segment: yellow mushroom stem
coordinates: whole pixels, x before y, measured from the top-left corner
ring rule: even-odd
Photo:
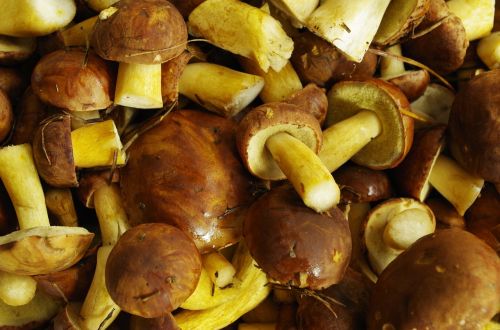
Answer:
[[[334,171],[344,164],[372,140],[382,132],[382,126],[377,116],[374,112],[367,110],[362,110],[355,115],[349,118],[331,126],[323,131],[323,145],[318,155],[330,172]]]
[[[126,156],[116,127],[113,120],[105,120],[107,121],[89,124],[79,128],[71,132],[71,137],[73,149],[73,154],[75,166],[79,168],[84,168],[103,167],[117,165],[124,165],[126,160]]]
[[[236,270],[232,264],[221,254],[218,252],[213,252],[201,256],[204,269],[207,271],[212,281],[217,287],[222,288],[230,284],[233,280]]]
[[[60,189],[56,188],[49,188],[45,193],[45,200],[48,211],[56,218],[60,225],[64,226],[77,227],[78,225],[78,219],[71,191],[69,188]]]
[[[408,209],[389,215],[389,218],[383,233],[383,242],[392,248],[399,250],[405,250],[417,240],[425,235],[433,233],[435,229],[435,224],[429,216],[427,212],[421,209],[414,208],[412,209]]]
[[[100,227],[103,246],[99,248],[97,255],[97,265],[91,285],[81,308],[80,313],[82,320],[80,326],[84,329],[105,329],[118,315],[120,311],[119,307],[111,298],[107,290],[105,283],[105,270],[107,259],[114,245],[122,234],[129,228],[128,220],[124,209],[119,190],[116,184],[102,186],[94,192],[94,203]]]
[[[12,306],[21,306],[27,304],[34,298],[36,291],[37,286],[37,282],[31,276],[25,275],[21,275],[13,274],[2,271],[0,271],[0,299],[6,304]]]
[[[444,197],[453,205],[460,215],[464,215],[467,209],[471,206],[478,196],[484,184],[484,180],[477,176],[470,174],[455,161],[447,156],[440,155],[436,160],[430,174],[429,183]]]
[[[338,186],[335,182],[330,172],[325,166],[317,155],[307,146],[299,140],[287,133],[282,132],[273,135],[267,139],[266,146],[275,161],[302,199],[305,205],[318,212],[325,212],[337,205],[340,199],[340,190]]]
[[[143,109],[154,109],[163,107],[161,88],[161,64],[142,64],[120,63],[119,65],[115,91],[114,103],[119,105]]]
[[[85,20],[66,29],[59,32],[59,36],[66,47],[73,46],[87,46],[90,44],[90,40],[93,30],[95,24],[99,16],[95,16]]]

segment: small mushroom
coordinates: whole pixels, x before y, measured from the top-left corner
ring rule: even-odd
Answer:
[[[355,163],[374,169],[385,169],[397,166],[404,158],[411,146],[413,138],[413,119],[405,115],[404,112],[409,112],[409,102],[403,93],[395,86],[379,79],[372,78],[358,81],[343,81],[334,85],[328,93],[328,111],[326,123],[328,128],[323,131],[323,145],[318,155],[331,173],[351,158]]]
[[[245,217],[244,224],[244,236],[246,244],[257,263],[268,275],[272,281],[285,285],[290,285],[303,288],[322,289],[340,281],[343,277],[350,260],[351,250],[351,237],[349,231],[349,225],[342,212],[336,208],[329,210],[327,214],[318,214],[305,206],[290,186],[284,185],[270,191],[252,204]]]
[[[473,329],[483,329],[497,312],[500,304],[500,259],[490,247],[473,235],[460,229],[445,229],[424,237],[419,240],[392,262],[379,277],[372,294],[367,319],[368,329],[423,329],[427,328],[444,329],[456,328]]]
[[[434,215],[428,206],[413,199],[400,198],[396,198],[385,201],[371,210],[367,218],[364,234],[364,239],[370,263],[375,272],[379,274],[400,254],[417,240],[421,237],[434,232],[435,231],[436,223]]]
[[[237,135],[237,146],[246,167],[253,175],[266,180],[278,180],[286,178],[290,181],[307,206],[318,212],[325,212],[339,203],[340,191],[329,171],[320,160],[316,154],[322,143],[321,129],[318,122],[314,116],[304,111],[298,106],[291,104],[274,102],[262,105],[253,109],[247,113],[240,123]]]
[[[500,148],[497,147],[500,140],[500,99],[500,93],[498,93],[498,82],[500,78],[500,69],[495,69],[478,75],[469,81],[458,93],[453,104],[449,121],[450,150],[454,158],[468,171],[490,182],[500,183]]]
[[[182,231],[172,226],[159,223],[149,223],[133,227],[122,235],[110,253],[106,266],[106,286],[111,297],[123,310],[132,314],[148,318],[164,316],[180,306],[190,295],[195,290],[201,271],[201,261],[199,253],[193,241]]]
[[[112,90],[114,83],[114,75],[111,69],[110,64],[102,59],[93,52],[86,52],[81,49],[73,49],[71,50],[58,50],[44,56],[37,64],[32,73],[31,80],[31,85],[34,93],[44,102],[54,106],[72,111],[88,111],[105,109],[112,104]]]
[[[70,227],[50,226],[42,187],[34,163],[30,145],[25,145],[10,146],[0,149],[0,177],[3,182],[14,205],[19,223],[20,230],[1,237],[0,242],[1,249],[0,254],[0,270],[23,275],[33,275],[50,273],[68,268],[80,260],[89,246],[94,235],[82,227]]]
[[[114,100],[115,104],[137,108],[159,108],[163,106],[161,85],[162,75],[161,64],[178,56],[186,49],[187,31],[186,25],[180,13],[170,2],[162,0],[150,0],[138,2],[131,0],[123,0],[101,12],[94,28],[91,42],[98,55],[107,60],[120,62],[116,84]]]

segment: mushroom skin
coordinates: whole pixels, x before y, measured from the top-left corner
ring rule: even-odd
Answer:
[[[228,239],[235,243],[241,236],[241,226],[235,221],[240,211],[254,199],[252,194],[255,190],[255,181],[245,170],[239,160],[234,142],[235,123],[231,120],[207,113],[190,110],[183,110],[172,113],[156,126],[140,135],[130,148],[128,164],[120,173],[120,182],[124,205],[132,225],[154,220],[174,225],[180,228],[194,239],[199,249],[206,252],[228,244],[224,236],[229,230],[233,236]],[[225,222],[226,228],[221,228]]]
[[[123,310],[135,315],[151,318],[164,316],[181,305],[191,294],[195,289],[200,276],[202,267],[200,255],[193,241],[179,229],[170,225],[159,223],[145,223],[130,229],[122,235],[109,255],[106,267],[106,286],[111,297]]]
[[[498,82],[500,78],[500,69],[494,69],[480,74],[468,81],[457,94],[451,109],[448,129],[450,138],[450,149],[453,156],[464,168],[488,181],[495,183],[500,182],[500,149],[497,144],[500,139],[500,94],[498,90]]]
[[[257,263],[267,274],[271,280],[282,284],[313,289],[322,289],[339,282],[343,277],[350,260],[351,250],[351,239],[348,223],[340,209],[334,208],[324,214],[319,214],[306,207],[292,187],[288,185],[284,185],[270,191],[253,203],[245,216],[243,234],[250,252]]]
[[[473,235],[460,229],[445,229],[422,238],[395,259],[381,274],[374,288],[367,317],[368,329],[454,329],[458,328],[469,329],[483,329],[486,324],[496,313],[500,304],[500,260],[496,254],[489,246]]]
[[[0,142],[4,141],[9,135],[12,129],[14,121],[14,114],[12,108],[11,102],[6,92],[0,89]]]

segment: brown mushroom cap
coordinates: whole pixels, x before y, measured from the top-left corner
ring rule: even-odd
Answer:
[[[387,174],[382,171],[374,170],[361,166],[353,164],[347,164],[336,170],[333,174],[335,180],[341,187],[341,200],[345,202],[355,203],[372,202],[389,198],[393,193],[392,185]]]
[[[42,120],[47,116],[48,108],[33,91],[31,87],[28,87],[22,96],[16,108],[16,123],[12,134],[11,143],[15,145],[27,143],[31,144],[36,130]]]
[[[0,237],[0,270],[21,275],[34,275],[51,273],[66,269],[78,262],[84,255],[92,241],[94,234],[89,232],[86,229],[79,227],[46,226],[48,227],[36,227],[17,231],[4,236]]]
[[[442,197],[437,196],[430,198],[426,199],[425,203],[430,207],[435,216],[436,220],[437,229],[456,228],[465,229],[465,220],[463,216],[461,216],[452,204]]]
[[[394,183],[399,193],[403,196],[407,196],[412,197],[420,201],[424,201],[428,194],[431,188],[428,182],[434,164],[444,144],[444,139],[446,126],[440,125],[434,127],[423,129],[415,133],[412,148],[401,164],[391,171]]]
[[[500,68],[480,74],[473,78],[458,92],[452,107],[449,122],[450,148],[453,156],[464,168],[488,181],[496,183],[500,182],[500,150],[499,146],[500,136],[500,95],[498,83],[500,79]]]
[[[110,254],[106,266],[106,286],[111,297],[123,310],[135,315],[149,318],[167,315],[171,311],[177,308],[189,297],[196,287],[201,273],[201,258],[193,241],[179,229],[169,225],[158,223],[148,223],[131,228],[120,237]]]
[[[271,154],[265,145],[268,138],[277,133],[281,132],[285,132],[293,136],[301,141],[316,153],[318,152],[322,142],[322,132],[318,122],[313,115],[304,111],[298,106],[292,104],[275,102],[261,105],[251,110],[241,121],[239,125],[236,137],[237,145],[239,152],[247,169],[254,175],[262,179],[273,180],[286,179],[285,175],[278,166]]]
[[[85,173],[80,177],[79,184],[77,191],[78,197],[85,207],[90,208],[94,208],[94,194],[96,190],[105,185],[109,185],[111,181],[111,183],[115,183],[119,182],[119,172],[117,171],[103,170],[99,171],[94,170]]]
[[[11,131],[13,124],[14,120],[14,116],[11,103],[8,96],[4,91],[0,89],[0,142],[6,139]]]
[[[412,102],[416,100],[421,96],[422,96],[430,82],[430,74],[425,70],[411,70],[404,73],[400,75],[388,79],[389,82],[394,84],[400,88],[406,96],[409,101]]]
[[[382,127],[381,134],[375,138],[351,159],[356,163],[374,169],[383,169],[395,167],[401,162],[411,147],[413,136],[413,120],[402,114],[401,110],[409,111],[410,107],[408,100],[399,88],[382,80],[373,78],[357,81],[343,81],[335,84],[327,94],[329,103],[326,125],[329,126],[347,119],[362,110],[369,110],[374,112],[378,117]]]
[[[109,63],[105,61],[92,52],[86,52],[83,50],[74,49],[72,50],[59,50],[51,53],[43,57],[37,64],[32,73],[31,82],[34,93],[44,102],[54,106],[72,111],[88,111],[104,109],[108,107],[112,104],[112,98],[111,96],[114,91],[114,76]]]
[[[254,180],[245,170],[239,159],[234,143],[235,123],[228,119],[204,112],[184,110],[171,113],[161,123],[141,134],[130,148],[128,164],[120,171],[120,181],[124,205],[132,225],[150,221],[165,222],[179,227],[195,240],[197,247],[204,251],[223,246],[229,243],[226,239],[236,242],[241,236],[241,228],[236,221],[225,221],[235,218],[243,208],[253,200]]]
[[[292,187],[285,185],[272,190],[253,203],[245,216],[244,225],[244,238],[251,254],[257,263],[272,280],[282,284],[315,289],[325,288],[340,281],[344,275],[350,260],[351,250],[351,239],[348,223],[341,211],[336,208],[331,209],[327,214],[319,214],[306,207]]]
[[[325,91],[324,89],[319,87],[314,84],[310,83],[302,89],[293,93],[284,101],[287,103],[293,104],[297,106],[307,112],[313,114],[320,124],[321,125],[325,122],[328,106],[328,102]]]
[[[380,276],[372,294],[368,318],[368,329],[378,330],[383,328],[400,329],[450,329],[460,327],[466,329],[483,329],[485,325],[498,311],[500,304],[500,259],[490,247],[473,235],[460,229],[446,229],[421,238],[389,265]]]
[[[70,187],[76,187],[78,183],[73,155],[73,150],[71,138],[71,119],[69,115],[63,115],[46,120],[39,126],[34,136],[33,143],[33,155],[36,167],[39,174],[45,182],[52,186],[61,188]]]
[[[158,64],[170,60],[183,52],[186,46],[187,38],[187,29],[183,18],[175,6],[165,0],[145,0],[141,1],[129,0],[122,0],[114,5],[118,10],[108,18],[97,20],[92,39],[92,44],[98,55],[105,59],[114,61],[141,64]]]

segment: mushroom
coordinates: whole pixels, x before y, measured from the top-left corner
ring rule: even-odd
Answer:
[[[422,95],[416,100],[411,103],[411,108],[413,112],[428,120],[428,122],[417,121],[415,124],[416,129],[421,127],[439,125],[439,124],[446,125],[448,124],[449,116],[453,102],[455,97],[455,93],[445,86],[434,83],[430,83],[427,87]]]
[[[450,328],[483,329],[497,312],[500,304],[500,259],[490,247],[473,235],[460,229],[445,229],[424,237],[419,240],[392,262],[379,277],[372,294],[367,319],[368,329],[423,329],[427,328],[444,329]]]
[[[307,18],[309,17],[319,4],[319,0],[296,1],[292,0],[271,0],[271,3],[277,8],[286,14],[286,15],[291,21],[293,25],[298,28],[302,28],[304,25]]]
[[[24,145],[10,146],[0,149],[0,177],[3,182],[14,205],[19,223],[19,230],[4,236],[0,240],[1,249],[0,254],[1,263],[0,270],[21,275],[33,275],[50,273],[68,268],[80,260],[89,246],[94,235],[82,227],[68,227],[50,226],[43,192],[39,178],[34,165],[31,146],[25,143]]]
[[[4,67],[0,67],[0,88],[6,93],[10,100],[17,102],[25,89],[27,82],[24,73],[18,68]]]
[[[12,110],[12,106],[8,96],[1,88],[0,91],[0,142],[4,141],[9,135],[12,129],[14,120],[14,115]]]
[[[461,216],[451,204],[443,198],[438,196],[436,196],[426,200],[425,202],[430,208],[434,214],[437,222],[437,226],[436,229],[454,228],[465,229],[465,220],[463,216]]]
[[[15,125],[12,132],[11,143],[15,145],[27,143],[31,144],[37,127],[38,127],[40,122],[47,116],[49,110],[47,105],[43,103],[33,91],[31,87],[28,87],[22,96],[17,106],[16,113],[17,116]]]
[[[411,147],[413,136],[413,119],[403,114],[409,112],[409,104],[404,94],[395,86],[379,79],[372,78],[358,81],[343,81],[334,85],[328,93],[328,111],[326,123],[329,127],[323,131],[323,145],[318,155],[331,173],[351,158],[355,163],[374,169],[385,169],[397,166],[403,159]]]
[[[477,48],[477,53],[481,60],[491,69],[496,69],[500,68],[500,31],[496,31],[490,35],[483,38],[479,41]]]
[[[314,84],[308,84],[303,88],[293,93],[286,98],[284,102],[298,106],[301,109],[313,115],[318,121],[322,126],[326,118],[328,106],[328,101],[324,89],[319,87]]]
[[[500,69],[495,69],[478,75],[470,80],[458,93],[453,104],[449,121],[450,151],[453,156],[467,171],[493,183],[500,183],[500,150],[497,145],[500,138],[500,123],[499,119],[500,105],[500,94],[497,90],[500,77]]]
[[[195,290],[201,271],[201,259],[198,251],[194,243],[184,232],[170,225],[158,223],[148,223],[139,225],[130,229],[122,235],[110,253],[106,266],[106,286],[111,297],[124,311],[139,316],[149,318],[164,316],[179,307],[190,295]]]
[[[253,203],[245,216],[243,234],[251,254],[257,263],[273,282],[302,288],[319,289],[325,288],[340,281],[343,277],[350,260],[351,250],[351,237],[349,231],[349,226],[342,212],[336,208],[329,210],[327,214],[319,214],[304,206],[302,202],[290,186],[284,185],[273,189]]]
[[[241,215],[254,198],[253,194],[258,186],[257,182],[249,175],[240,162],[234,143],[235,122],[210,113],[190,110],[174,111],[156,125],[140,134],[128,150],[129,158],[127,165],[120,172],[120,183],[124,204],[132,225],[153,221],[163,222],[177,226],[193,238],[202,253],[233,244],[241,238]]]
[[[122,0],[113,6],[102,11],[95,25],[92,37],[92,44],[98,55],[105,59],[120,62],[117,79],[114,100],[115,104],[137,108],[159,108],[163,107],[161,84],[161,64],[176,57],[182,53],[186,47],[187,39],[187,32],[186,25],[180,13],[170,2],[162,0],[148,0],[139,2],[132,0]]]
[[[178,100],[179,90],[179,80],[186,66],[190,60],[193,56],[190,51],[185,50],[185,51],[176,57],[162,64],[161,77],[161,87],[163,103],[169,105],[174,104]]]
[[[45,200],[48,211],[50,215],[54,216],[59,224],[65,226],[78,226],[78,218],[74,204],[72,195],[71,190],[67,188],[63,189],[52,188],[45,191]]]
[[[34,93],[44,102],[54,106],[72,111],[90,111],[108,108],[112,103],[112,99],[111,94],[114,83],[114,77],[109,63],[103,60],[92,51],[88,52],[82,49],[72,49],[70,50],[58,50],[50,53],[41,58],[33,70],[31,78],[31,85]]]
[[[250,311],[244,314],[241,318],[241,320],[247,323],[271,323],[276,322],[280,311],[280,306],[279,302],[274,301],[274,300],[270,295],[265,299],[260,304]]]
[[[130,316],[129,330],[141,330],[145,329],[158,330],[181,330],[177,325],[174,318],[170,312],[166,315],[161,317],[155,318],[144,318],[134,315]]]
[[[392,171],[394,182],[399,192],[405,196],[410,196],[422,202],[426,199],[432,186],[452,204],[458,212],[462,216],[478,196],[485,181],[474,175],[469,174],[457,163],[447,156],[441,155],[441,151],[444,145],[444,137],[446,126],[439,125],[434,127],[420,130],[415,134],[413,146],[405,160]]]
[[[379,274],[400,254],[417,240],[421,237],[429,234],[435,231],[436,223],[434,215],[428,206],[413,199],[401,198],[394,198],[379,204],[371,210],[367,218],[364,233],[364,240],[370,263],[374,271]]]
[[[466,33],[467,39],[470,41],[482,38],[489,35],[494,25],[495,15],[495,9],[497,6],[494,1],[484,0],[476,0],[472,1],[460,0],[451,0],[446,3],[452,13],[460,18],[463,23]]]
[[[237,146],[246,167],[253,175],[266,180],[273,180],[288,179],[307,206],[318,212],[325,212],[339,203],[340,191],[329,171],[322,163],[316,154],[322,143],[321,130],[318,122],[314,116],[304,111],[298,106],[291,104],[274,102],[262,105],[251,110],[240,122],[237,135]]]
[[[88,168],[121,165],[125,164],[125,154],[114,122],[110,120],[89,124],[75,130],[71,131],[69,115],[54,116],[41,123],[35,134],[33,142],[34,160],[40,175],[48,184],[58,188],[73,187],[78,185],[76,173],[76,168]]]
[[[2,35],[0,38],[0,64],[5,65],[10,65],[20,63],[28,59],[34,53],[36,46],[36,38],[18,38]]]

